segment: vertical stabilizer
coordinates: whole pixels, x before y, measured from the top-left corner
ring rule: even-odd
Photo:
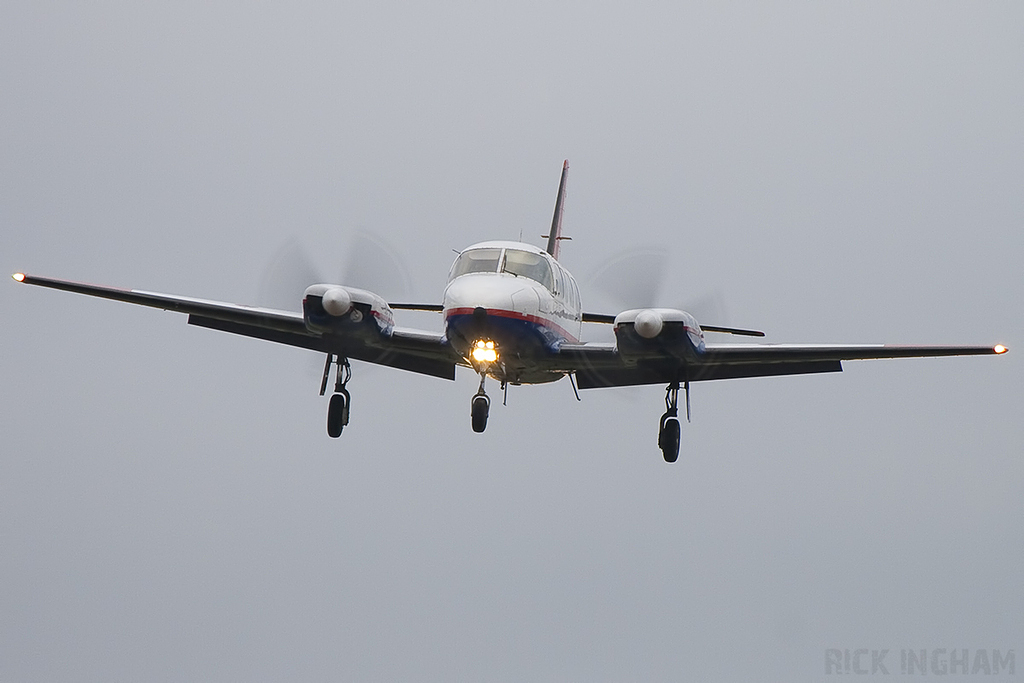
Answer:
[[[568,169],[568,160],[564,161],[558,189],[551,228],[548,235],[544,236],[548,239],[546,250],[551,255],[557,260],[559,255],[559,244],[561,240],[570,238],[561,236],[561,234]]]

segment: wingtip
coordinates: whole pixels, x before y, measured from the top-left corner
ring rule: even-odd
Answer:
[[[1008,348],[1002,344],[998,344],[993,347],[993,352],[996,354],[1004,354],[1008,352]]]
[[[15,281],[20,282],[24,282],[26,278],[26,274],[19,272],[12,274],[12,277]]]
[[[568,169],[569,165],[568,159],[565,159],[563,163],[563,170]]]

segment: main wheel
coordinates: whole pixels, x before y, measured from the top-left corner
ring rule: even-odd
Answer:
[[[659,434],[659,446],[662,450],[665,461],[671,463],[676,462],[679,453],[680,439],[680,423],[676,417],[667,417],[663,419]]]
[[[327,432],[330,437],[335,438],[340,436],[345,425],[347,425],[349,416],[349,397],[346,392],[333,394],[330,400],[327,421]]]
[[[482,433],[486,428],[489,410],[489,400],[487,396],[483,395],[478,395],[473,398],[471,414],[472,416],[472,427],[474,432]]]

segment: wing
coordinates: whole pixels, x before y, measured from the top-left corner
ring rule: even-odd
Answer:
[[[832,372],[842,372],[841,361],[900,358],[1000,354],[1008,350],[1003,346],[924,346],[869,344],[847,345],[743,344],[706,345],[705,350],[686,359],[658,349],[625,359],[613,344],[564,344],[558,353],[563,371],[575,373],[580,388],[589,388],[666,383],[674,381],[693,381]]]
[[[454,379],[457,357],[441,334],[395,327],[391,333],[371,342],[364,339],[335,334],[320,334],[307,329],[303,315],[299,313],[137,290],[129,290],[27,275],[19,273],[13,276],[19,282],[188,314],[188,324],[327,353],[332,353],[364,361],[448,379]]]

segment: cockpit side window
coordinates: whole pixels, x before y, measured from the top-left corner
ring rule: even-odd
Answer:
[[[504,261],[501,270],[507,273],[532,279],[540,283],[549,289],[553,289],[553,278],[551,268],[546,259],[541,255],[525,251],[513,249],[506,249]]]
[[[459,256],[452,268],[449,281],[462,275],[479,272],[497,272],[499,260],[501,255],[501,250],[496,248],[483,248],[465,251]]]

